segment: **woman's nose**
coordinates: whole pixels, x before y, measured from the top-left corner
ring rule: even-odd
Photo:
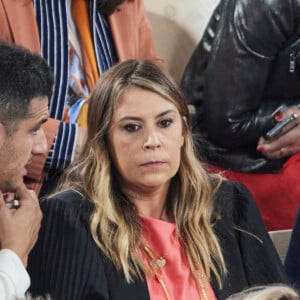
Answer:
[[[148,133],[145,141],[143,147],[143,149],[148,150],[146,149],[151,149],[160,148],[161,145],[158,133],[154,131],[150,131],[152,132]]]

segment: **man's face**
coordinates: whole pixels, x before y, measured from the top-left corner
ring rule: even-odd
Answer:
[[[47,152],[47,143],[44,132],[41,126],[48,118],[48,97],[38,97],[32,99],[30,103],[28,117],[18,122],[14,131],[9,135],[6,130],[4,124],[0,122],[0,188],[2,192],[14,192],[17,186],[23,183],[23,178],[27,173],[26,166],[31,160],[34,155],[41,155]]]

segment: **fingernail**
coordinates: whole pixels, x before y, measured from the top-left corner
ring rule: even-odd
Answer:
[[[263,146],[259,146],[258,148],[257,146],[257,151],[261,152],[265,152],[263,151],[265,150]]]
[[[274,119],[277,121],[278,121],[282,120],[283,116],[283,114],[281,113],[279,113],[275,115]]]

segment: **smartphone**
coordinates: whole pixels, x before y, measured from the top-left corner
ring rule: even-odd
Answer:
[[[284,104],[280,105],[272,114],[271,117],[273,118],[279,113],[283,113],[287,108],[288,107]]]
[[[284,133],[283,130],[286,126],[290,124],[291,122],[297,118],[297,114],[292,114],[290,117],[284,120],[279,122],[263,136],[268,140],[272,140],[279,137],[280,136]],[[294,128],[293,126],[291,129]],[[297,125],[298,124],[294,125],[297,126]]]

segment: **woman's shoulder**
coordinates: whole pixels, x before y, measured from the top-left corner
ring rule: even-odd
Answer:
[[[222,199],[226,199],[226,203],[228,199],[226,198],[234,199],[242,195],[249,195],[250,193],[246,186],[243,184],[239,182],[230,180],[223,180],[221,183],[217,193],[217,199],[221,200]]]
[[[87,220],[92,212],[94,206],[85,193],[81,190],[77,188],[70,188],[70,189],[54,194],[46,198],[42,199],[40,204],[43,214],[46,215],[59,212],[75,216],[79,216]]]
[[[215,201],[215,209],[218,216],[220,216],[223,221],[228,222],[244,229],[257,235],[265,234],[265,227],[258,207],[251,193],[246,186],[241,183],[229,180],[222,183],[217,193]]]
[[[31,285],[30,290],[33,295],[49,294],[54,299],[108,299],[108,284],[103,263],[103,257],[101,252],[95,243],[91,234],[89,219],[91,206],[87,197],[82,193],[77,190],[70,189],[66,191],[55,194],[47,198],[41,202],[41,206],[43,213],[43,217],[38,239],[29,257],[28,269],[31,279]]]
[[[242,210],[247,209],[245,208],[254,205],[254,200],[250,192],[245,185],[239,182],[228,180],[223,180],[217,192],[215,201],[216,205],[216,209],[223,215],[232,216],[236,213],[238,213]]]

